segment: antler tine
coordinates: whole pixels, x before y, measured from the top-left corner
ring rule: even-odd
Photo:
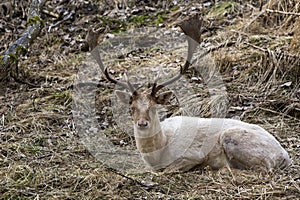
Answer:
[[[154,82],[154,84],[152,88],[151,95],[154,96],[155,96],[155,95],[159,90],[168,85],[176,81],[181,78],[182,74],[181,72],[183,68],[181,67],[180,73],[175,76],[172,78],[158,85],[157,86],[157,82]]]
[[[162,68],[159,68],[159,69],[158,73],[153,82],[153,85],[151,95],[152,93],[155,94],[155,92],[154,91],[157,85],[157,81],[160,79],[161,75]]]
[[[101,58],[100,53],[98,48],[96,48],[91,52],[93,56],[96,60],[101,70],[109,81],[122,87],[129,90],[132,94],[136,93],[136,91],[132,84],[129,81],[126,74],[125,73],[125,77],[126,83],[119,81],[115,79],[109,74],[108,69],[106,66],[105,68]]]
[[[129,81],[126,74],[124,74],[126,82],[127,83],[119,81],[115,79],[109,74],[108,69],[109,68],[105,68],[104,73],[104,74],[109,81],[122,87],[129,90],[132,94],[136,93],[136,91],[133,86]]]
[[[202,25],[202,18],[198,15],[196,15],[190,19],[183,22],[179,25],[183,32],[187,35],[188,47],[188,53],[186,61],[183,67],[181,65],[180,70],[180,71],[177,75],[170,79],[158,85],[157,84],[155,81],[152,90],[151,95],[154,96],[159,90],[168,85],[180,79],[182,75],[186,72],[191,63],[191,60],[195,50],[200,42],[200,38],[201,34],[200,29]]]

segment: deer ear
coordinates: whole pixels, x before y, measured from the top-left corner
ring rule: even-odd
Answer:
[[[130,102],[131,98],[131,94],[123,91],[117,90],[115,92],[118,99],[124,104],[128,105]]]
[[[160,94],[156,97],[156,102],[157,104],[166,105],[169,101],[173,94],[173,92],[169,91],[165,92],[164,92]]]

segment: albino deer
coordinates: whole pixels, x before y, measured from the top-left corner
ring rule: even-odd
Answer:
[[[178,80],[185,72],[189,65],[194,51],[200,40],[200,29],[201,21],[194,19],[183,23],[181,27],[188,36],[188,57],[185,64],[181,69],[179,74],[163,83],[159,84],[155,82],[151,91],[138,92],[128,80],[122,82],[113,78],[105,67],[104,74],[108,80],[129,90],[131,92],[120,91],[116,91],[116,95],[122,102],[130,105],[134,124],[134,134],[137,147],[141,154],[147,166],[154,170],[158,170],[163,169],[167,171],[181,170],[186,171],[198,165],[205,167],[207,165],[214,169],[219,169],[223,167],[245,169],[263,169],[286,168],[291,162],[288,154],[274,137],[260,126],[231,119],[203,118],[180,116],[173,117],[160,122],[156,106],[159,104],[164,105],[168,103],[172,95],[171,91],[158,93],[162,88]],[[103,67],[100,57],[96,61]]]

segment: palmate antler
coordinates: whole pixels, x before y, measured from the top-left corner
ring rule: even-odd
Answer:
[[[180,79],[182,75],[186,72],[191,63],[191,60],[194,53],[197,47],[197,46],[200,42],[201,30],[200,31],[202,24],[202,19],[199,15],[195,15],[195,16],[191,18],[188,20],[184,21],[179,25],[180,27],[187,36],[188,44],[188,51],[187,58],[183,67],[181,65],[180,70],[180,71],[177,75],[166,81],[158,85],[156,81],[154,83],[151,94],[153,96],[155,96],[158,91],[168,85]]]
[[[191,63],[191,60],[195,51],[197,47],[200,42],[202,19],[199,15],[196,15],[191,18],[185,21],[184,21],[179,25],[183,32],[187,35],[188,45],[188,51],[187,58],[184,65],[180,67],[180,71],[177,75],[166,81],[162,83],[158,84],[156,79],[155,81],[151,91],[151,96],[155,96],[159,90],[170,84],[171,84],[180,79],[182,75],[186,72]],[[91,52],[94,57],[98,63],[102,71],[106,77],[109,81],[122,87],[129,90],[132,94],[136,94],[137,92],[133,85],[130,82],[125,73],[125,78],[126,82],[119,81],[109,74],[108,68],[104,67],[104,66],[101,59],[98,48],[96,48]]]

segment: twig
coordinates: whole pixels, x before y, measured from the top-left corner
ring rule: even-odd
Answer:
[[[55,13],[51,11],[49,11],[45,9],[43,9],[42,12],[48,15],[57,19],[60,17],[59,14]]]
[[[277,111],[262,107],[261,105],[257,105],[259,106],[253,109],[248,109],[243,112],[240,117],[242,120],[246,115],[247,113],[252,112],[258,112],[260,110],[267,112],[269,112],[277,115],[280,116],[292,119],[298,121],[300,120],[296,118],[285,113],[282,113]]]
[[[20,79],[19,77],[12,74],[12,77],[14,81],[18,83],[27,85],[33,88],[38,88],[42,86],[40,85],[36,85],[29,82],[25,80]]]
[[[259,12],[259,14],[254,17],[244,26],[243,30],[245,30],[255,21],[262,15],[264,14],[265,10],[263,10]]]
[[[90,81],[86,82],[83,82],[75,83],[71,85],[68,86],[67,89],[71,89],[84,87],[95,87],[99,88],[100,87],[109,88],[110,86],[109,84],[100,82],[95,82]]]
[[[70,19],[75,13],[74,11],[71,11],[68,15],[63,18],[63,20],[61,20],[54,24],[49,26],[48,31],[49,32],[50,32],[52,28],[57,26],[62,23]]]
[[[266,9],[266,12],[271,13],[275,13],[289,15],[293,15],[300,16],[300,13],[288,12],[276,10]]]
[[[146,184],[133,178],[123,174],[117,170],[111,167],[107,166],[105,166],[106,169],[120,176],[129,180],[133,181],[134,183],[146,188],[148,190],[150,190],[154,188],[154,185],[152,185]]]
[[[197,55],[197,59],[194,60],[194,61],[191,62],[193,63],[197,61],[195,60],[199,59],[198,60],[204,57],[210,53],[215,51],[219,49],[224,47],[228,47],[233,45],[237,43],[234,41],[228,41],[230,42],[226,42],[219,44],[221,45],[215,46],[214,46],[210,48],[204,52],[199,55]]]
[[[275,55],[280,53],[282,55],[287,57],[291,57],[294,58],[299,59],[299,55],[291,54],[284,52],[280,51],[280,52],[273,51],[267,48],[267,49],[257,46],[247,42],[245,42],[245,44],[259,50],[263,52],[270,53]]]

